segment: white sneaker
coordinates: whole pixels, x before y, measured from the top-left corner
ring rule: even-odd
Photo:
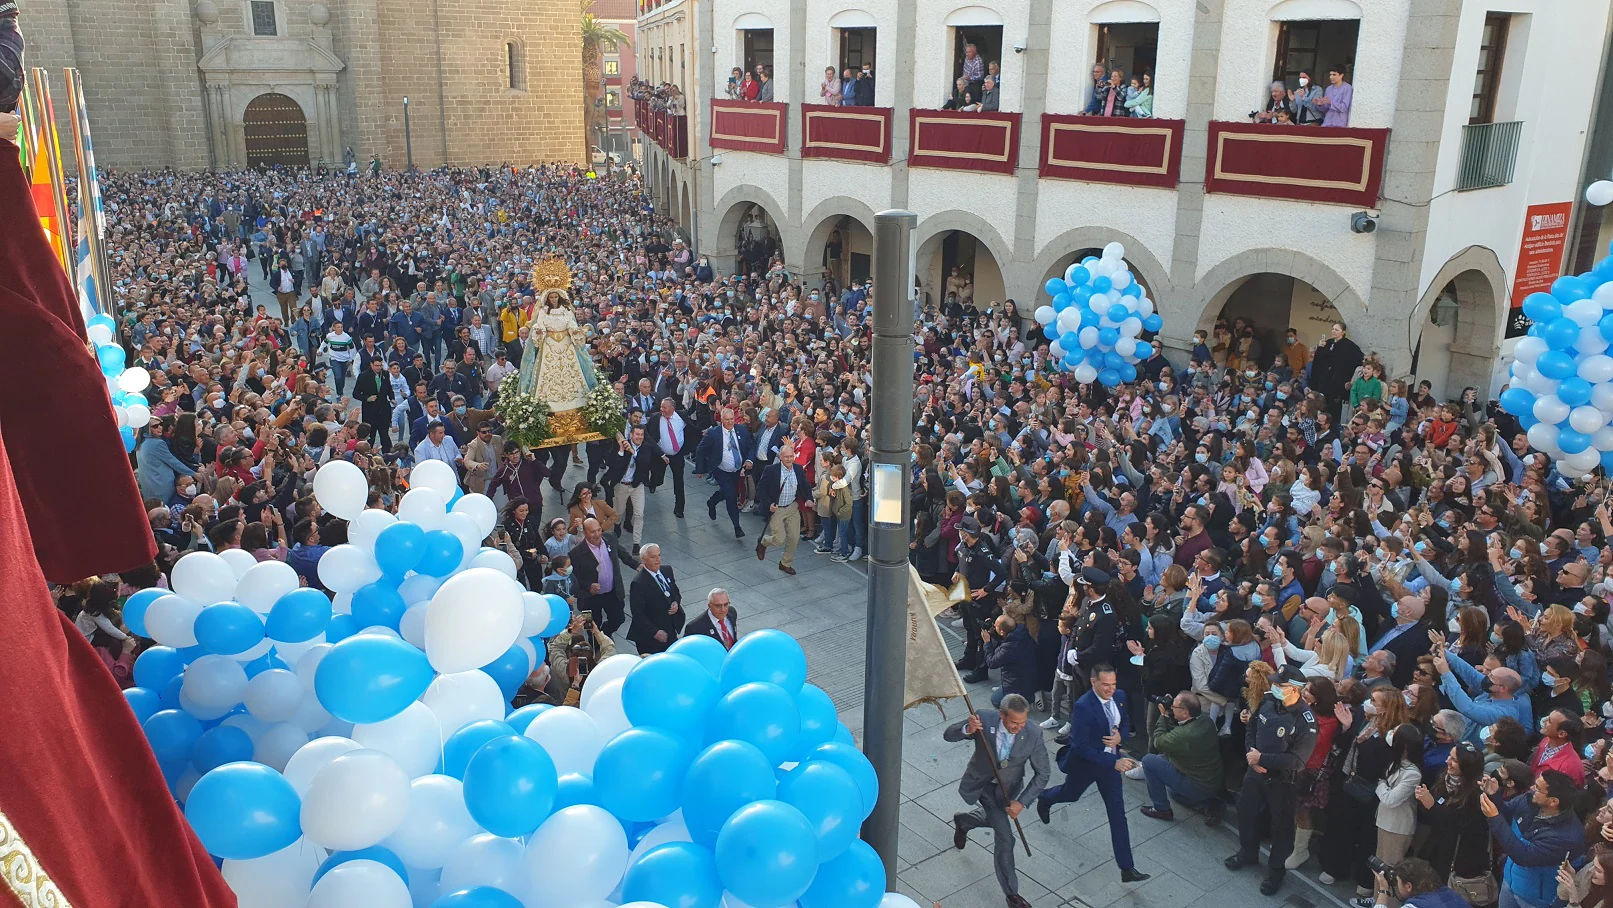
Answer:
[[[1143,768],[1140,763],[1124,772],[1124,776],[1129,779],[1138,780],[1143,780],[1145,777]]]
[[[1058,735],[1067,735],[1071,733],[1072,729],[1072,724],[1067,722],[1060,726],[1057,732]]]
[[[1337,879],[1330,874],[1325,872],[1321,872],[1318,877],[1318,881],[1324,885],[1333,885]]]
[[[1053,729],[1057,727],[1062,723],[1056,718],[1051,717],[1039,723],[1039,726],[1044,729]]]
[[[964,625],[964,621],[962,618],[958,618],[951,621],[950,623],[952,627],[957,628],[962,628]]]
[[[861,561],[865,556],[863,550],[859,548],[854,548],[848,558],[849,561]]]

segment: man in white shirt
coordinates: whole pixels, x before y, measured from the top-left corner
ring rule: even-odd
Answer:
[[[441,461],[456,469],[456,474],[463,461],[460,449],[452,437],[448,436],[444,424],[435,420],[429,424],[426,437],[417,446],[414,453],[416,464],[429,460]]]
[[[651,493],[657,489],[670,471],[672,476],[674,492],[674,517],[682,519],[684,515],[684,469],[687,441],[687,425],[683,417],[677,412],[672,398],[663,398],[659,403],[659,410],[652,416],[647,413],[646,444],[653,444],[661,455],[654,464],[655,476],[647,477]]]
[[[631,521],[631,533],[635,548],[640,544],[644,520],[646,475],[649,471],[653,449],[646,449],[644,426],[631,426],[626,437],[619,440],[619,448],[606,459],[603,487],[612,490],[612,504],[624,522]]]

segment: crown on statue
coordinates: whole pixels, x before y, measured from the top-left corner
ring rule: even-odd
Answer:
[[[561,258],[551,257],[538,262],[533,269],[533,284],[540,300],[551,291],[557,291],[569,298],[569,289],[572,279],[572,274],[568,265]]]

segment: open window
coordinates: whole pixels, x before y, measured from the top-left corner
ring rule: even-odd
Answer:
[[[831,52],[838,71],[842,72],[846,69],[859,70],[864,64],[875,65],[877,28],[875,19],[867,11],[852,9],[836,13],[829,21],[831,32]]]
[[[757,66],[763,66],[772,74],[774,65],[774,30],[771,22],[767,17],[757,13],[747,13],[736,19],[735,28],[739,31],[741,59],[745,71],[755,75]]]
[[[976,55],[980,58],[979,71],[982,77],[991,70],[991,64],[1001,64],[1003,45],[1003,24],[999,13],[984,7],[970,6],[953,11],[945,19],[952,41],[953,55],[946,90],[950,95],[955,80],[965,75],[969,47],[973,46]]]
[[[1095,62],[1104,66],[1106,71],[1119,70],[1126,79],[1154,73],[1158,42],[1158,23],[1111,23],[1098,26],[1097,57]]]
[[[1359,31],[1359,19],[1339,19],[1335,20],[1293,20],[1280,22],[1273,75],[1273,80],[1281,80],[1291,87],[1296,86],[1299,74],[1304,71],[1311,76],[1313,85],[1326,85],[1329,68],[1342,66],[1347,79],[1352,74]]]
[[[1492,13],[1487,16],[1483,30],[1470,109],[1470,125],[1495,122],[1496,111],[1502,71],[1511,21],[1511,15]]]

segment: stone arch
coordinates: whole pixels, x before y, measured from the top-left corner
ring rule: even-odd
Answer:
[[[769,192],[754,185],[744,184],[733,187],[723,194],[713,209],[718,215],[712,246],[715,258],[725,267],[732,268],[739,253],[737,235],[742,221],[754,205],[760,207],[768,217],[781,249],[789,249],[784,231],[786,207],[778,202]]]
[[[1271,7],[1268,17],[1272,21],[1348,19],[1359,19],[1363,16],[1361,6],[1354,0],[1282,0]]]
[[[1295,327],[1303,340],[1312,345],[1326,328],[1313,322],[1319,315],[1324,322],[1341,321],[1364,349],[1376,349],[1388,356],[1390,349],[1374,340],[1383,338],[1382,326],[1368,323],[1366,306],[1356,290],[1330,266],[1302,252],[1282,249],[1252,249],[1236,254],[1212,267],[1194,286],[1160,300],[1159,311],[1164,322],[1161,334],[1167,346],[1187,350],[1194,330],[1211,331],[1218,316],[1224,313],[1250,318],[1259,334],[1267,363],[1276,350],[1287,327]],[[1320,312],[1301,317],[1299,324],[1294,324],[1294,306],[1317,306]],[[1258,281],[1269,281],[1273,287],[1251,286],[1253,294],[1238,294],[1245,286]],[[1278,295],[1285,291],[1292,298],[1285,306]]]
[[[996,229],[979,216],[969,212],[950,210],[932,215],[919,223],[914,235],[915,255],[915,270],[921,286],[921,297],[927,297],[929,303],[939,304],[944,298],[946,275],[943,261],[946,241],[954,231],[971,236],[977,247],[983,247],[990,255],[1003,284],[1000,297],[984,280],[978,281],[977,299],[983,305],[993,300],[1001,301],[1022,296],[1007,285],[1012,273],[1012,247],[1004,240]]]
[[[1063,268],[1062,261],[1071,254],[1084,249],[1101,248],[1109,242],[1120,242],[1126,249],[1125,260],[1155,300],[1171,295],[1168,270],[1144,243],[1129,234],[1103,226],[1087,226],[1067,230],[1045,244],[1033,263],[1031,271],[1036,276],[1037,284],[1031,289],[1038,294],[1048,278],[1055,276],[1055,267],[1061,277]],[[1034,311],[1033,304],[1022,311]]]
[[[988,6],[977,4],[959,6],[947,14],[943,24],[950,27],[967,26],[999,26],[1003,24],[1002,14],[997,10]]]
[[[686,182],[681,188],[680,216],[679,222],[686,233],[690,231],[692,226],[692,211],[689,187]]]
[[[519,36],[507,36],[504,42],[504,59],[501,67],[504,71],[506,89],[513,91],[527,91],[527,60],[525,42]]]
[[[272,91],[259,94],[246,104],[242,116],[247,166],[306,166],[311,162],[307,119],[302,105],[288,95]]]
[[[875,211],[863,201],[849,196],[834,196],[819,203],[801,222],[802,229],[806,231],[802,262],[805,276],[816,274],[823,259],[825,248],[837,222],[844,218],[850,218],[863,228],[871,239],[873,232]]]
[[[1112,23],[1141,23],[1162,21],[1158,8],[1142,0],[1109,0],[1094,7],[1088,16],[1088,21],[1095,24]]]
[[[1443,389],[1445,398],[1456,397],[1462,387],[1478,387],[1481,398],[1488,397],[1500,349],[1501,335],[1510,304],[1505,270],[1495,252],[1487,247],[1470,246],[1448,259],[1428,285],[1412,314],[1410,324],[1418,327],[1410,343],[1418,352],[1416,374],[1418,378],[1436,378],[1443,362]],[[1433,306],[1448,287],[1458,304],[1454,331],[1437,329],[1436,338],[1429,338]]]

